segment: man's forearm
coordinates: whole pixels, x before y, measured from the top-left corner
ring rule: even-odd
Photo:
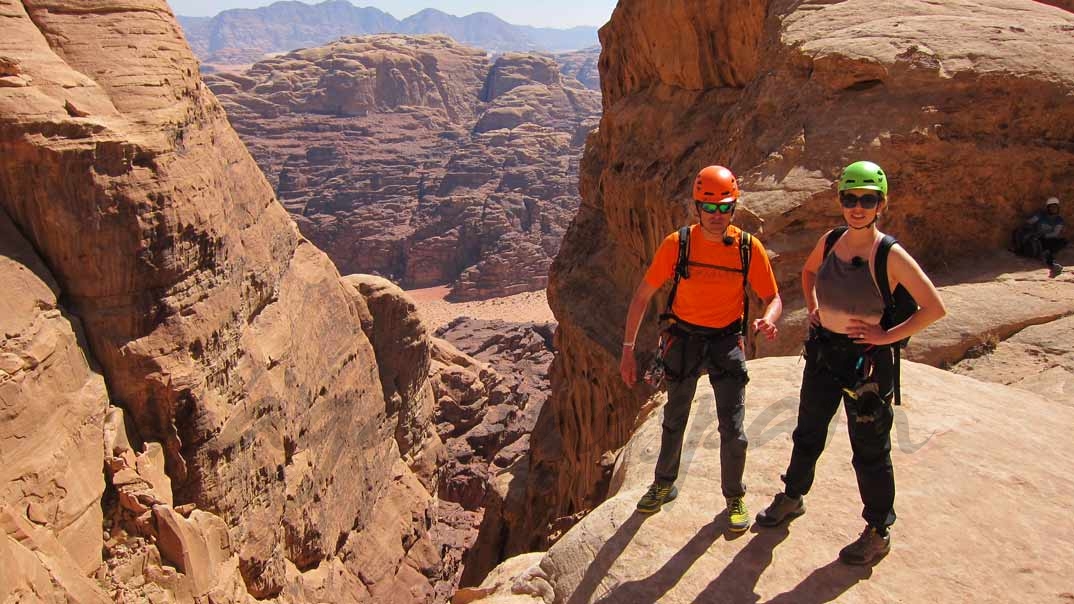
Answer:
[[[781,316],[783,308],[781,298],[778,294],[768,301],[763,317],[767,321],[770,323],[775,324]]]
[[[657,288],[650,286],[643,280],[636,290],[629,306],[624,329],[623,346],[633,348],[641,322],[644,317],[650,301]]]

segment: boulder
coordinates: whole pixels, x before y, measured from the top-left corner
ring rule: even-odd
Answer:
[[[343,283],[360,296],[369,313],[362,318],[362,326],[374,349],[388,413],[399,418],[394,437],[402,455],[413,455],[430,436],[429,422],[434,410],[433,392],[428,381],[431,358],[431,344],[429,336],[413,302],[399,287],[384,278],[368,275],[351,275],[343,278]]]

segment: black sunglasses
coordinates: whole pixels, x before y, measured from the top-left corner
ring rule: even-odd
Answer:
[[[710,214],[718,212],[724,214],[731,212],[735,209],[736,202],[723,202],[719,203],[709,202],[697,202],[698,208],[702,211]]]
[[[874,193],[868,193],[858,196],[848,192],[841,192],[839,196],[842,207],[847,209],[851,209],[859,205],[864,209],[874,209],[884,199],[882,195]]]

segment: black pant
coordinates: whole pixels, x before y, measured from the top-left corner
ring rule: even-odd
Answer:
[[[671,483],[677,480],[685,430],[700,373],[707,370],[715,396],[720,440],[722,494],[728,498],[744,496],[745,490],[743,478],[748,441],[743,427],[745,386],[748,381],[744,354],[740,346],[737,332],[714,337],[687,334],[679,329],[672,334],[674,338],[665,356],[665,363],[668,373],[668,400],[664,408],[662,439],[654,476],[658,482]]]
[[[894,509],[895,483],[890,455],[891,447],[890,431],[893,423],[892,397],[893,393],[893,355],[890,347],[877,347],[866,353],[866,347],[851,342],[846,336],[818,330],[818,335],[811,337],[806,346],[806,362],[801,389],[797,426],[793,433],[793,450],[787,473],[783,476],[786,494],[795,498],[808,493],[814,481],[816,463],[824,448],[829,425],[842,399],[847,414],[849,434],[853,456],[852,460],[864,509],[862,515],[868,524],[883,532],[897,519]],[[843,391],[861,384],[860,358],[872,363],[872,376],[863,382],[877,384],[877,393],[866,392],[856,400]],[[870,416],[871,421],[859,421]]]
[[[1067,240],[1064,238],[1042,238],[1041,243],[1043,250],[1042,257],[1046,264],[1051,265],[1054,261],[1054,254],[1063,248],[1067,244]]]

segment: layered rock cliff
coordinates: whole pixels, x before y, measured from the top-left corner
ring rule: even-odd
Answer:
[[[327,252],[344,273],[377,273],[411,288],[451,283],[453,299],[475,299],[513,294],[545,287],[548,267],[578,203],[577,174],[581,145],[599,110],[599,95],[560,73],[556,63],[544,55],[506,54],[490,64],[484,53],[436,36],[412,37],[386,35],[344,39],[324,47],[299,51],[259,63],[243,74],[216,74],[207,80],[305,236]]]
[[[302,238],[208,89],[165,1],[75,2],[64,0],[0,1],[0,282],[4,286],[0,367],[2,481],[0,485],[0,599],[95,602],[442,601],[458,582],[465,542],[436,499],[440,441],[432,426],[431,355],[424,330],[376,294],[342,281],[328,257]]]
[[[737,220],[764,238],[790,309],[779,344],[761,349],[762,354],[798,350],[802,330],[796,291],[800,265],[822,232],[839,221],[834,184],[842,165],[864,157],[884,165],[891,178],[891,210],[881,221],[930,270],[1006,246],[1009,229],[1051,193],[1074,190],[1074,105],[1068,102],[1074,83],[1074,65],[1053,59],[1074,52],[1074,15],[1042,3],[1020,0],[892,3],[755,1],[747,2],[623,2],[601,32],[603,51],[600,62],[604,109],[599,131],[590,138],[582,165],[582,204],[553,267],[548,298],[559,322],[552,396],[535,429],[529,502],[548,512],[534,523],[547,531],[553,520],[588,510],[602,498],[610,468],[608,457],[632,435],[648,391],[624,387],[617,371],[620,336],[629,298],[655,248],[666,234],[689,220],[689,183],[698,169],[713,162],[730,166],[739,175],[744,192]],[[644,347],[655,341],[652,315],[639,339]]]

